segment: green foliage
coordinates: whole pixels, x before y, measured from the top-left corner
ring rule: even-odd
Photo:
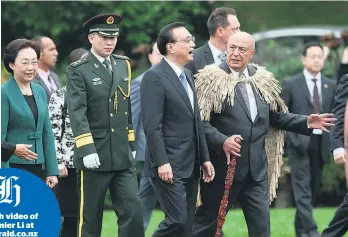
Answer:
[[[201,2],[193,1],[123,1],[119,2],[99,1],[52,1],[46,2],[40,1],[36,2],[30,1],[4,1],[2,5],[1,17],[2,27],[2,48],[15,38],[31,38],[38,35],[47,35],[55,40],[60,55],[58,69],[59,74],[64,74],[66,65],[65,59],[72,50],[79,47],[90,48],[86,33],[82,28],[83,22],[97,14],[108,12],[120,13],[123,17],[117,50],[121,49],[124,53],[132,58],[136,56],[133,51],[136,46],[141,43],[150,43],[155,40],[160,29],[165,25],[174,21],[182,21],[197,39],[197,47],[202,45],[204,41],[208,39],[206,24],[209,15],[213,8],[223,6],[235,8],[244,31],[253,32],[266,29],[296,25],[323,24],[328,25],[332,24],[341,25],[346,24],[346,10],[348,6],[348,2],[310,2],[263,2],[230,2],[208,1]],[[335,12],[328,17],[327,17],[328,12]]]

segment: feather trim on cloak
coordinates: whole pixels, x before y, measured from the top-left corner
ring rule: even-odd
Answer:
[[[221,113],[226,102],[231,106],[234,106],[235,87],[238,83],[243,81],[252,85],[263,102],[269,104],[271,111],[280,112],[288,112],[287,107],[280,96],[281,89],[278,85],[278,81],[275,79],[273,74],[265,69],[265,68],[255,64],[248,64],[251,66],[256,67],[257,70],[255,74],[249,78],[245,79],[241,79],[225,72],[225,71],[214,65],[210,65],[200,70],[198,74],[195,75],[196,80],[195,81],[200,112],[202,121],[209,121],[211,112],[216,113]],[[284,131],[270,127],[265,140],[265,149],[268,161],[269,199],[271,203],[276,196],[276,190],[278,186],[278,179],[281,175],[281,169],[283,161]]]

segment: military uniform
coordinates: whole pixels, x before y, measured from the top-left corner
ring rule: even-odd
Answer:
[[[67,103],[75,142],[74,157],[74,164],[78,172],[79,201],[80,205],[78,231],[78,237],[100,237],[102,217],[105,195],[109,188],[113,205],[118,218],[118,237],[144,237],[140,202],[137,193],[138,189],[135,166],[135,161],[132,154],[135,139],[132,124],[130,101],[130,88],[131,74],[130,65],[127,57],[116,55],[110,55],[111,72],[102,64],[91,51],[88,56],[70,65],[67,70]],[[97,32],[104,37],[118,37],[117,25],[121,20],[120,16],[113,14],[104,14],[95,17],[88,21],[90,32]],[[93,169],[87,169],[84,164],[84,157],[96,153],[100,157],[100,167]]]

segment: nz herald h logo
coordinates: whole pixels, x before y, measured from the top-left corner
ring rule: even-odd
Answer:
[[[13,176],[8,177],[0,176],[0,204],[2,203],[13,204],[15,208],[20,202],[20,191],[21,187],[19,185],[15,184],[19,177]]]

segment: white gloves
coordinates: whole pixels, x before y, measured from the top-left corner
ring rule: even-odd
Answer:
[[[99,168],[100,164],[101,166],[100,162],[99,157],[97,153],[93,153],[83,157],[83,162],[85,167],[89,169],[92,169]]]
[[[134,160],[136,156],[136,151],[133,151],[132,153]]]

